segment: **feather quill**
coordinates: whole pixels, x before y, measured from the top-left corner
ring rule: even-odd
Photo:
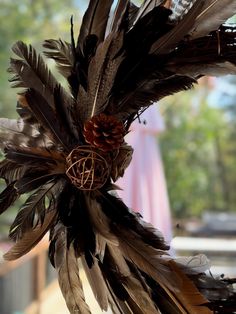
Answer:
[[[58,213],[54,210],[49,211],[45,216],[44,222],[42,224],[38,224],[35,228],[30,230],[24,234],[20,240],[3,256],[5,260],[10,261],[12,261],[21,257],[26,254],[37,245],[51,227],[55,222],[55,219]]]
[[[114,39],[112,34],[106,41],[99,46],[94,57],[91,62],[89,66],[88,78],[89,80],[87,100],[87,119],[104,111],[107,105],[108,105],[109,97],[114,81],[117,70],[123,59],[122,55],[118,55],[123,43],[123,32],[118,32]]]

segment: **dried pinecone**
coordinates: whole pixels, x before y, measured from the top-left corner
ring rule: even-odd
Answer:
[[[123,123],[119,121],[113,116],[109,116],[102,113],[98,115],[93,117],[85,123],[84,128],[84,133],[85,141],[93,147],[95,147],[103,151],[110,151],[119,148],[124,141],[125,130]]]

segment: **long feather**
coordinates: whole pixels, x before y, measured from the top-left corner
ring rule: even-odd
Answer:
[[[104,111],[108,103],[109,99],[109,95],[111,91],[117,70],[123,59],[123,55],[117,55],[121,48],[123,43],[123,32],[119,32],[113,39],[113,34],[103,43],[101,43],[96,52],[96,54],[92,60],[89,67],[88,77],[89,81],[87,97],[87,112],[85,120]]]
[[[18,180],[15,182],[14,186],[19,194],[24,194],[32,191],[40,187],[41,185],[46,183],[54,179],[55,179],[56,175],[55,173],[49,172],[47,168],[41,169],[30,168],[28,167],[23,176]]]
[[[236,66],[235,58],[236,56],[235,42],[236,44],[235,26],[234,24],[230,26],[225,25],[220,27],[219,31],[213,32],[209,35],[187,42],[186,42],[179,46],[179,49],[172,54],[169,61],[166,65],[167,69],[175,73],[196,78],[203,75],[215,75],[213,76],[228,74],[235,74]]]
[[[29,142],[28,146],[35,147],[52,147],[53,145],[52,141],[51,141],[47,131],[42,125],[40,125],[38,121],[34,115],[27,102],[25,95],[27,92],[26,93],[22,92],[24,93],[20,93],[18,97],[17,106],[16,110],[20,117],[20,118],[24,123],[22,133],[24,133],[28,134],[28,127],[32,128],[35,135],[34,135],[33,139]]]
[[[105,283],[103,275],[98,265],[98,262],[95,258],[93,264],[91,268],[89,268],[85,259],[82,255],[81,259],[84,270],[89,283],[94,295],[94,296],[102,310],[103,310],[107,311],[108,307],[108,292],[107,287]]]
[[[5,179],[6,183],[8,184],[19,179],[19,178],[23,176],[25,169],[26,168],[21,166],[23,165],[18,165],[17,163],[4,159],[4,160],[0,162],[0,177]]]
[[[217,30],[220,26],[222,24],[229,18],[236,14],[236,2],[233,0],[210,0],[206,1],[199,15],[196,17],[195,22],[189,34],[193,39],[195,38],[202,37],[208,34],[212,31]]]
[[[101,206],[96,200],[86,196],[85,197],[87,205],[87,209],[89,213],[90,217],[90,219],[96,231],[100,235],[102,235],[107,242],[117,246],[119,242],[116,236],[111,232],[110,227],[110,221],[108,217],[104,214],[101,208]]]
[[[145,311],[142,313],[147,314],[158,314],[159,312],[156,308],[151,298],[151,294],[146,291],[143,287],[141,282],[136,278],[131,273],[127,264],[124,257],[119,249],[110,245],[109,246],[109,251],[113,259],[114,263],[114,264],[124,278],[124,286],[135,304],[137,304],[137,306],[140,310],[140,312]]]
[[[42,57],[36,53],[35,49],[31,45],[28,46],[19,40],[12,48],[13,52],[21,59],[11,59],[9,71],[16,75],[10,80],[13,84],[13,87],[33,88],[38,91],[39,94],[46,98],[52,108],[54,108],[54,99],[53,95],[54,89],[58,83],[52,74],[48,69]],[[61,97],[69,104],[72,100],[70,96],[69,96],[63,88],[61,88]]]
[[[164,0],[157,0],[155,1],[151,0],[148,0],[144,1],[138,11],[134,21],[133,24],[134,27],[136,23],[149,12],[153,10],[156,7],[164,3],[166,1]]]
[[[49,193],[57,184],[57,182],[51,182],[41,186],[38,190],[31,195],[29,197],[22,206],[10,228],[10,232],[9,236],[15,241],[19,240],[24,234],[26,232],[33,228],[35,228],[38,224],[42,224],[48,209],[46,205],[46,197]]]
[[[24,234],[22,238],[5,254],[4,255],[4,259],[10,261],[12,261],[21,257],[27,253],[39,243],[39,242],[44,236],[50,228],[55,222],[55,219],[58,213],[54,210],[52,210],[46,214],[45,218],[43,223],[38,225],[36,228],[32,229]]]
[[[182,282],[178,288],[179,289],[174,291],[174,294],[176,298],[180,302],[181,306],[185,309],[186,314],[188,313],[195,314],[211,314],[212,312],[206,306],[207,302],[208,303],[207,299],[203,297],[203,296],[194,285],[192,281],[182,272],[175,262],[171,261],[169,262],[170,268],[173,274],[178,275],[179,278],[181,278]]]
[[[194,4],[190,10],[183,18],[174,28],[159,39],[153,44],[150,50],[150,54],[164,54],[170,52],[171,49],[175,48],[177,43],[181,40],[185,38],[183,37],[188,34],[189,30],[191,29],[194,24],[195,18],[197,17],[203,6],[204,2],[203,0],[200,0]]]
[[[72,48],[71,44],[59,39],[60,40],[50,39],[49,40],[45,40],[42,46],[50,51],[44,51],[44,55],[48,57],[48,58],[52,58],[56,63],[57,67],[59,71],[64,77],[68,78],[73,70],[74,62],[75,62],[73,53],[72,52]]]
[[[109,13],[113,2],[113,0],[105,0],[101,1],[97,0],[90,0],[88,8],[83,18],[79,36],[78,40],[78,44],[83,44],[87,36],[93,34],[91,35],[96,35],[98,39],[98,45],[104,39],[107,23],[109,17]],[[83,51],[83,47],[81,45],[81,51]]]
[[[26,147],[12,146],[8,146],[5,150],[5,155],[7,159],[16,162],[20,165],[25,165],[39,167],[40,163],[44,167],[46,163],[54,166],[54,172],[62,173],[64,172],[64,168],[65,156],[61,153],[57,151],[53,150],[49,150],[44,148],[29,147],[31,148]],[[61,170],[58,169],[60,168]]]
[[[117,3],[114,13],[112,17],[112,20],[110,24],[110,29],[109,33],[113,31],[117,31],[119,24],[120,21],[123,15],[127,8],[127,6],[130,6],[130,1],[128,0],[119,0]]]
[[[122,231],[121,239],[120,244],[123,254],[126,258],[132,262],[141,270],[146,273],[159,283],[162,287],[166,287],[169,289],[173,289],[177,287],[178,283],[178,278],[171,273],[163,257],[161,257],[164,253],[146,245],[136,236],[126,232]]]
[[[77,258],[76,258],[73,246],[67,246],[66,234],[66,230],[64,226],[59,227],[55,235],[55,254],[54,258],[55,262],[55,266],[58,272],[58,279],[61,290],[66,302],[68,308],[71,314],[73,314],[76,312],[83,314],[91,314],[88,306],[85,301],[83,290],[82,283],[79,276],[79,270]]]
[[[175,75],[168,78],[160,80],[146,80],[142,82],[131,92],[123,98],[118,106],[114,106],[112,109],[119,119],[124,120],[131,116],[132,113],[138,113],[140,109],[149,107],[150,105],[168,95],[171,95],[178,92],[192,88],[193,84],[196,83],[196,79],[191,77]],[[137,118],[137,116],[134,117]]]
[[[0,214],[1,214],[7,210],[15,201],[18,197],[19,196],[17,192],[17,191],[14,186],[15,182],[14,181],[8,185],[0,194]]]
[[[60,125],[57,117],[55,113],[49,105],[47,99],[42,96],[35,90],[33,89],[29,89],[31,90],[28,90],[25,96],[28,104],[37,119],[50,133],[52,139],[56,140],[58,144],[62,145],[66,150],[69,150],[70,142],[68,138],[68,134],[64,132],[64,129],[62,125]]]
[[[0,147],[2,148],[9,144],[14,145],[19,145],[30,146],[34,143],[37,142],[38,144],[38,138],[40,134],[38,130],[33,126],[26,123],[21,119],[15,120],[17,119],[14,119],[0,118],[0,141],[1,139]],[[41,138],[44,136],[40,136]]]

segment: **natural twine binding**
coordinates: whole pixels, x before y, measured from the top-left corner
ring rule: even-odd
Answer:
[[[110,174],[110,167],[107,162],[105,158],[94,149],[88,146],[78,146],[77,148],[73,149],[66,159],[66,166],[67,168],[66,173],[68,177],[69,177],[71,181],[78,189],[83,190],[88,190],[86,191],[95,190],[101,188],[106,182]]]

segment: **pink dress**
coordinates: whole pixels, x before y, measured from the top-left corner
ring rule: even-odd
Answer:
[[[145,221],[149,222],[162,232],[167,242],[169,243],[172,235],[171,228],[171,219],[165,178],[161,156],[157,140],[157,134],[164,130],[164,125],[163,120],[156,106],[152,106],[147,110],[145,111],[141,117],[141,122],[146,121],[146,124],[137,122],[133,123],[131,132],[127,135],[126,140],[134,149],[133,157],[131,163],[127,169],[123,178],[119,179],[117,183],[123,190],[117,192],[124,201],[126,205],[142,215]]]

